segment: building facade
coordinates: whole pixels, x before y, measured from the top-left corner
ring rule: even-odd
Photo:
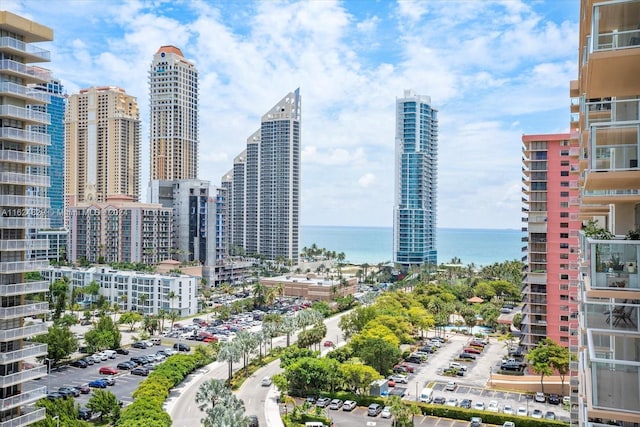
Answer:
[[[198,72],[193,63],[185,59],[181,50],[174,46],[161,46],[155,54],[149,72],[150,106],[150,172],[151,180],[165,180],[198,179],[198,148],[199,144],[198,101]]]
[[[313,274],[298,275],[260,278],[260,284],[271,290],[276,290],[279,295],[311,301],[332,301],[337,297],[343,297],[349,295],[354,295],[357,291],[357,283],[358,279],[355,277],[344,278],[341,280],[337,280]]]
[[[600,427],[613,424],[636,427],[640,421],[640,278],[638,267],[640,259],[640,198],[640,170],[638,166],[640,149],[640,0],[607,1],[580,0],[579,76],[570,84],[570,95],[572,99],[571,146],[579,157],[580,215],[586,226],[581,233],[579,287],[574,291],[579,299],[579,326],[576,332],[576,343],[570,343],[570,350],[575,358],[569,363],[579,377],[571,381],[572,423],[579,426]]]
[[[154,265],[171,257],[172,210],[157,204],[147,204],[135,202],[127,196],[112,196],[105,202],[81,203],[68,209],[69,232],[67,254],[69,262],[87,261],[91,263],[112,263],[116,262],[139,263]]]
[[[407,268],[413,265],[437,264],[436,233],[437,193],[438,126],[437,111],[431,105],[431,97],[414,94],[411,90],[406,90],[403,97],[396,100],[395,196],[394,217],[393,261]]]
[[[109,196],[120,194],[129,196],[135,201],[139,201],[140,189],[140,127],[139,110],[136,98],[127,94],[124,89],[111,86],[93,87],[81,90],[79,94],[73,94],[69,96],[65,117],[65,206],[73,206],[83,202],[105,202]]]
[[[527,254],[522,258],[525,265],[522,282],[523,306],[521,328],[521,345],[529,351],[546,337],[568,348],[571,326],[577,324],[577,301],[570,289],[570,284],[577,284],[578,234],[581,225],[578,219],[578,179],[574,172],[578,168],[578,159],[570,153],[569,141],[570,134],[522,135],[523,185],[523,228],[525,244],[522,249]]]
[[[104,296],[111,305],[118,304],[121,312],[132,311],[137,311],[147,315],[157,315],[161,309],[166,313],[176,312],[181,316],[190,316],[198,314],[198,284],[199,278],[182,274],[155,274],[116,270],[103,266],[87,268],[56,267],[50,266],[41,272],[47,283],[52,283],[57,279],[65,277],[69,280],[69,296],[74,288],[82,289],[94,281],[100,285],[99,295]],[[90,295],[86,294],[75,302],[85,305],[90,303]]]
[[[0,205],[2,212],[0,221],[0,425],[25,426],[45,418],[45,408],[34,408],[31,404],[46,396],[46,386],[33,380],[47,376],[46,365],[27,365],[26,360],[47,355],[47,346],[24,339],[48,332],[46,323],[32,321],[32,316],[48,312],[48,303],[35,301],[34,294],[48,292],[49,284],[45,281],[25,281],[25,273],[43,270],[49,262],[27,259],[27,250],[47,249],[46,241],[34,241],[27,238],[27,230],[33,228],[48,228],[49,222],[46,213],[50,206],[46,193],[50,181],[45,170],[50,164],[45,150],[51,143],[51,135],[28,128],[32,126],[43,127],[51,123],[50,114],[27,107],[48,104],[51,98],[50,93],[33,91],[28,85],[50,82],[50,72],[30,64],[50,62],[50,52],[38,46],[39,42],[53,41],[53,31],[49,28],[6,11],[0,11]]]
[[[202,265],[215,265],[216,243],[215,235],[216,225],[216,190],[208,180],[154,180],[150,182],[149,191],[150,202],[172,210],[173,218],[173,229],[171,247],[174,251],[172,258],[182,262],[197,262]]]
[[[233,255],[259,255],[271,260],[283,258],[297,265],[299,254],[300,203],[300,173],[301,101],[299,89],[288,94],[262,117],[261,128],[252,134],[247,140],[246,149],[234,159],[233,169],[222,177],[222,185],[226,192],[226,201],[223,206],[227,216],[223,228],[229,234],[224,238],[229,253]]]

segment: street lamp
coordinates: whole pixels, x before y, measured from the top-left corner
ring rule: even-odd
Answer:
[[[59,427],[60,425],[60,419],[59,415],[55,415],[57,416],[52,417],[52,420],[56,420],[56,427]]]
[[[51,392],[50,391],[50,387],[51,377],[50,372],[51,374],[51,362],[54,360],[50,358],[46,358],[45,361],[46,359],[48,369],[47,374],[48,380],[47,393]]]

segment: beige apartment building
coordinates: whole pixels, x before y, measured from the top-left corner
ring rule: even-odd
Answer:
[[[282,296],[298,298],[313,301],[332,301],[337,297],[341,297],[349,295],[354,295],[357,291],[357,277],[344,278],[340,280],[333,278],[311,274],[298,275],[271,277],[260,278],[260,283],[264,286],[270,289],[276,289],[280,291]]]
[[[50,135],[34,130],[50,124],[50,114],[30,109],[28,105],[47,105],[50,101],[51,94],[30,90],[29,85],[50,82],[50,71],[31,65],[50,61],[50,52],[38,46],[39,42],[53,41],[53,31],[49,28],[6,11],[0,11],[0,209],[2,213],[0,217],[0,426],[19,427],[29,425],[45,418],[45,408],[34,408],[33,403],[46,396],[46,384],[34,380],[47,376],[47,366],[42,364],[27,364],[26,360],[47,356],[47,346],[26,339],[47,332],[47,324],[33,321],[32,316],[48,312],[48,302],[36,302],[34,295],[48,291],[49,286],[46,281],[25,281],[25,273],[43,270],[49,261],[31,260],[26,257],[27,250],[48,249],[47,240],[29,240],[26,235],[28,229],[49,227],[49,219],[44,215],[50,206],[46,191],[50,183],[45,170],[50,164],[47,148],[50,144]]]
[[[571,379],[571,404],[572,425],[599,427],[610,425],[637,426],[640,421],[640,276],[638,268],[640,260],[640,192],[640,170],[637,165],[640,152],[640,0],[607,1],[580,0],[580,11],[578,79],[571,82],[570,89],[572,116],[570,141],[572,154],[579,158],[579,168],[575,171],[580,187],[580,217],[586,226],[581,233],[578,285],[570,291],[579,301],[579,327],[570,333],[577,339],[570,341],[570,350],[575,359],[570,362],[571,370],[578,375]]]
[[[73,206],[81,202],[105,202],[110,195],[121,194],[129,196],[135,201],[139,201],[140,161],[140,122],[137,98],[127,94],[124,89],[111,86],[86,88],[69,97],[65,114],[65,206]]]

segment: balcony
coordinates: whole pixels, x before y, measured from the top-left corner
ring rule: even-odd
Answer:
[[[640,334],[633,332],[620,332],[612,333],[608,331],[588,330],[587,335],[589,367],[586,373],[591,379],[591,390],[587,397],[591,402],[591,407],[609,412],[623,412],[638,413],[638,397],[640,393],[640,364],[635,353],[632,349],[640,348]]]
[[[0,149],[0,161],[10,162],[21,163],[28,165],[39,166],[50,166],[50,157],[47,155],[31,153],[23,151],[11,150],[6,149],[4,150]]]
[[[50,283],[47,281],[35,281],[33,282],[29,282],[14,284],[0,285],[0,297],[4,297],[9,296],[30,294],[44,292],[48,292],[50,288]]]
[[[27,301],[23,304],[18,306],[8,307],[0,307],[0,320],[6,320],[16,318],[27,317],[45,313],[49,311],[49,302],[33,302]]]
[[[35,91],[25,86],[9,82],[0,82],[0,95],[23,99],[27,102],[33,104],[49,104],[51,101],[51,94],[39,91]]]
[[[4,118],[17,120],[26,122],[29,125],[50,125],[50,114],[33,110],[32,109],[10,105],[2,105],[0,108],[0,118]]]
[[[50,208],[50,199],[47,197],[33,196],[11,195],[0,195],[0,206],[6,207],[45,208]]]
[[[0,274],[6,274],[21,273],[35,271],[39,271],[43,270],[47,268],[49,263],[48,260],[31,260],[27,261],[18,261],[0,262]]]
[[[47,388],[43,386],[27,390],[25,385],[23,385],[23,389],[21,393],[17,395],[3,399],[0,399],[0,407],[5,411],[15,407],[20,406],[26,405],[34,402],[42,398],[46,397],[47,392]]]
[[[619,292],[623,295],[630,290],[636,291],[640,290],[640,282],[638,270],[640,259],[640,240],[595,240],[585,237],[584,242],[586,246],[585,260],[588,264],[588,274],[590,278],[590,289],[595,290],[603,290]]]
[[[51,135],[43,133],[24,130],[22,129],[7,127],[2,127],[0,130],[0,140],[6,140],[15,142],[24,143],[47,146],[51,145]]]
[[[640,312],[638,304],[631,303],[626,299],[601,298],[603,299],[589,299],[583,304],[584,310],[584,326],[588,329],[593,329],[615,331],[627,331],[640,332]]]
[[[0,38],[0,51],[7,52],[22,57],[27,62],[50,62],[50,52],[35,45],[23,42],[13,37],[5,36]]]
[[[33,368],[7,375],[0,375],[0,387],[8,387],[12,385],[19,384],[32,380],[43,377],[47,375],[47,366],[38,366]]]
[[[46,175],[38,175],[27,173],[4,172],[0,172],[0,182],[3,182],[3,184],[8,184],[23,185],[39,187],[50,187],[50,177]]]
[[[47,354],[47,344],[37,344],[35,345],[26,345],[21,349],[4,353],[0,353],[0,364],[6,364],[22,360],[24,360],[29,357],[35,357],[42,356]]]
[[[0,250],[5,251],[13,251],[36,250],[49,250],[49,241],[45,239],[17,239],[15,240],[0,240]]]
[[[0,330],[0,342],[4,342],[31,337],[36,335],[40,335],[47,332],[47,327],[46,323],[42,322],[38,322],[26,326],[5,330]]]
[[[50,227],[50,222],[49,218],[39,218],[17,217],[0,217],[0,229],[20,229],[31,228],[44,229]]]
[[[46,83],[51,79],[51,75],[50,71],[42,68],[29,66],[23,63],[8,59],[0,60],[0,74],[11,75],[20,79],[24,79],[25,83]]]
[[[594,4],[593,18],[590,38],[583,58],[587,66],[586,91],[590,98],[601,98],[609,96],[616,96],[635,95],[640,81],[640,31],[637,18],[640,14],[640,0],[620,2],[603,2],[603,4]]]
[[[586,126],[589,127],[598,123],[610,123],[608,124],[627,122],[636,122],[640,121],[640,99],[616,99],[606,98],[604,99],[594,99],[585,104],[586,112]]]
[[[30,412],[27,412],[20,416],[4,422],[0,422],[0,427],[19,427],[28,426],[38,421],[42,420],[46,418],[46,408],[40,408],[34,410]]]

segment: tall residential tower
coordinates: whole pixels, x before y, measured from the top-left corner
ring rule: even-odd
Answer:
[[[65,206],[73,206],[82,202],[105,202],[110,195],[127,195],[135,201],[139,201],[140,159],[140,127],[139,110],[136,98],[127,94],[124,89],[110,86],[104,87],[91,87],[69,97],[65,119]]]
[[[577,381],[571,380],[572,424],[581,426],[598,427],[613,424],[635,427],[640,421],[640,271],[640,170],[638,164],[640,152],[640,0],[620,0],[614,1],[580,0],[580,9],[578,78],[570,83],[570,94],[572,98],[571,147],[579,157],[579,171],[576,175],[581,188],[580,217],[586,222],[581,237],[579,288],[573,289],[579,300],[579,329],[572,331],[577,340],[569,345],[573,356],[569,366],[579,374]]]
[[[403,97],[396,100],[396,144],[394,225],[393,258],[394,262],[407,268],[413,265],[437,264],[436,234],[438,125],[437,110],[432,108],[430,97],[417,95],[406,89]]]
[[[27,229],[48,227],[49,221],[46,216],[49,206],[46,190],[49,185],[49,177],[45,174],[50,161],[45,149],[51,144],[51,136],[28,127],[50,125],[49,113],[27,108],[28,105],[44,105],[50,102],[51,95],[46,92],[34,91],[29,88],[29,84],[45,84],[50,81],[50,73],[46,70],[31,66],[30,64],[50,61],[50,52],[32,43],[53,41],[53,31],[49,28],[6,11],[0,11],[0,211],[0,342],[0,424],[15,427],[29,425],[45,417],[46,408],[26,409],[28,405],[46,396],[46,386],[34,380],[46,376],[48,366],[41,364],[27,364],[25,361],[47,356],[47,346],[25,339],[48,332],[46,323],[32,320],[32,316],[48,312],[48,302],[38,302],[34,295],[47,292],[49,288],[47,281],[27,281],[24,273],[44,270],[48,266],[48,261],[28,260],[26,254],[27,250],[48,249],[47,240],[29,240],[26,235]]]
[[[149,73],[150,107],[150,180],[198,179],[198,72],[193,63],[186,60],[180,49],[174,46],[161,46],[154,56]]]

